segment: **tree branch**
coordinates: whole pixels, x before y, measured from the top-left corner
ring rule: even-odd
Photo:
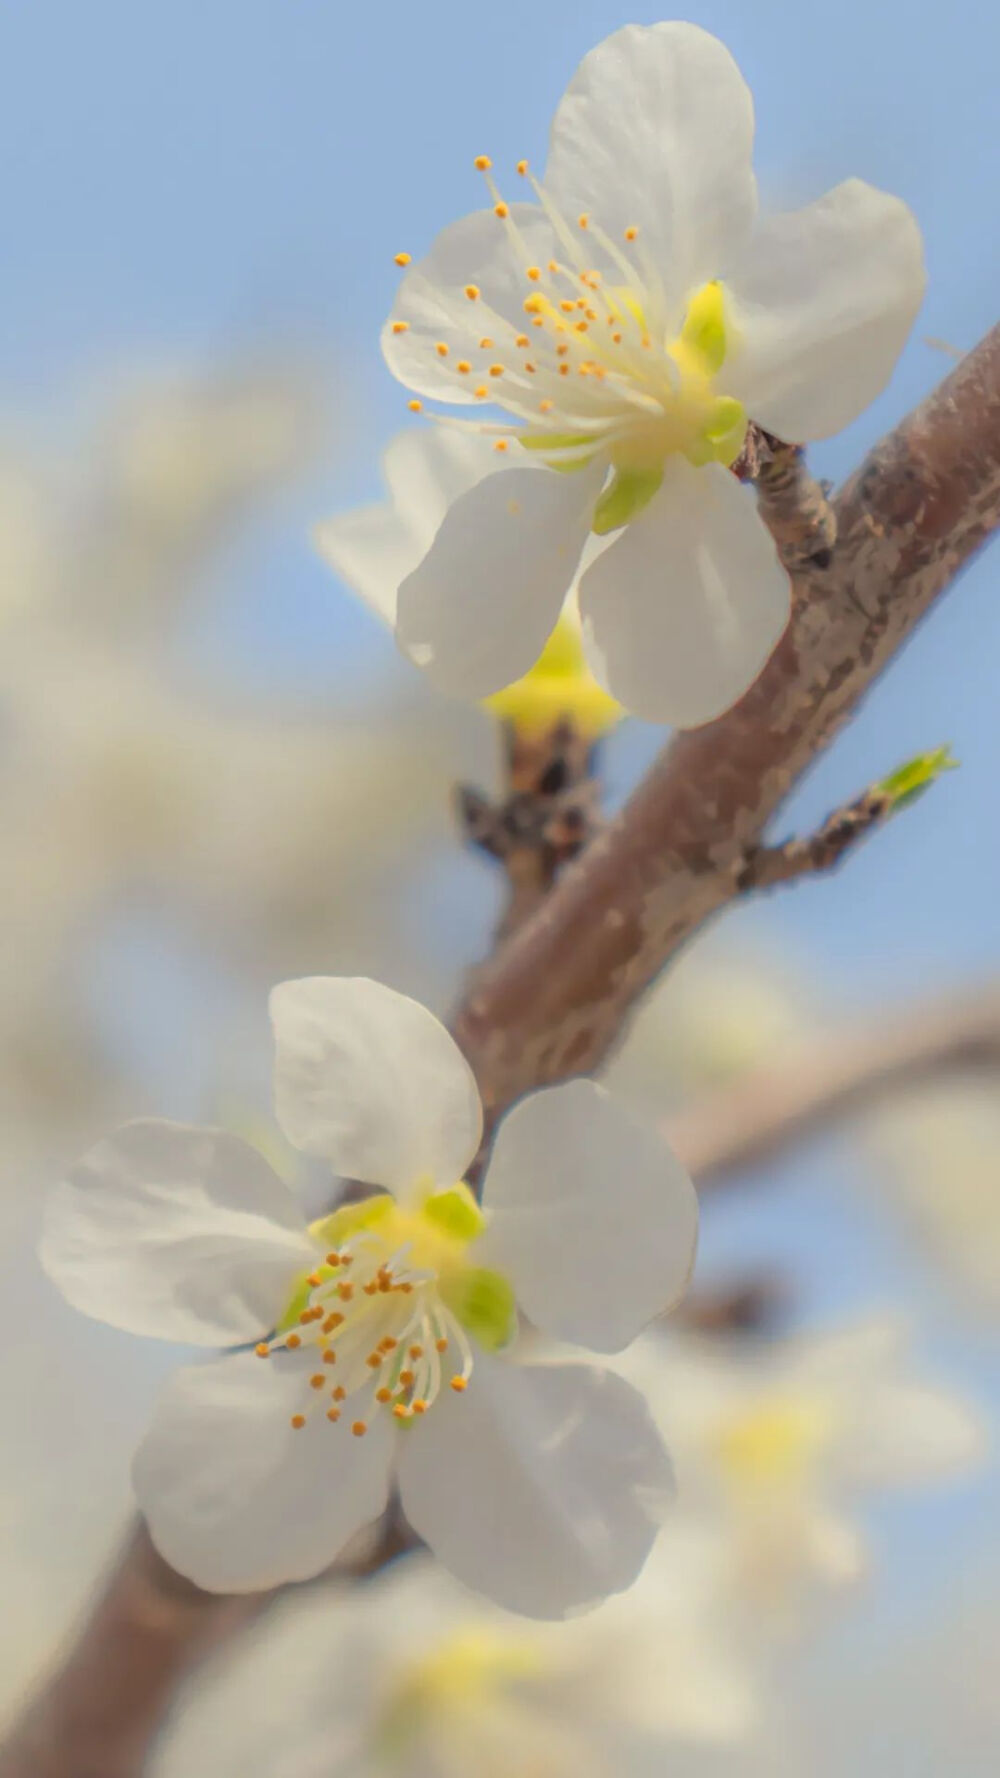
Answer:
[[[772,1160],[836,1122],[862,1112],[891,1094],[949,1072],[979,1068],[1000,1073],[1000,984],[987,989],[920,1004],[860,1024],[852,1022],[812,1042],[797,1043],[793,1054],[745,1074],[734,1083],[705,1097],[671,1120],[670,1137],[701,1189],[727,1183],[750,1168]]]
[[[835,735],[935,601],[1000,522],[1000,333],[998,327],[958,365],[937,391],[876,448],[834,501],[837,536],[826,567],[806,566],[793,572],[794,610],[787,633],[761,678],[737,706],[709,726],[675,736],[615,821],[564,874],[545,901],[478,975],[454,1019],[454,1031],[474,1067],[492,1120],[522,1092],[597,1067],[621,1032],[629,1010],[680,946],[737,892],[741,864],[790,790]]]
[[[736,707],[712,725],[674,738],[614,824],[567,871],[477,976],[453,1026],[475,1069],[491,1120],[523,1091],[597,1066],[619,1034],[630,1008],[679,946],[737,892],[738,869],[793,784],[829,742],[914,627],[1000,520],[1000,333],[998,328],[958,366],[937,392],[876,448],[833,505],[837,542],[805,552],[773,522],[794,578],[794,611],[789,630],[761,679]],[[140,1532],[65,1662],[0,1754],[0,1778],[136,1778],[179,1678],[244,1618],[248,1602],[211,1599],[169,1573]]]

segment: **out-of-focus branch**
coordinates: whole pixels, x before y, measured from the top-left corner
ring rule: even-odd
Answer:
[[[670,1137],[702,1189],[732,1180],[747,1169],[769,1161],[831,1125],[869,1108],[894,1092],[950,1072],[980,1068],[1000,1073],[1000,984],[893,1011],[892,1015],[851,1022],[819,1039],[798,1041],[793,1052],[751,1072],[700,1100],[671,1121]]]
[[[496,935],[497,943],[508,937],[532,915],[547,896],[561,868],[580,853],[596,833],[600,824],[599,787],[595,772],[596,745],[569,720],[561,720],[545,732],[524,735],[511,723],[500,725],[503,748],[503,794],[495,803],[472,786],[459,786],[456,793],[456,815],[463,838],[502,864],[508,884],[508,899]]]
[[[998,327],[958,365],[937,391],[875,449],[833,502],[837,538],[828,554],[793,570],[794,607],[789,629],[760,679],[734,708],[712,724],[674,737],[622,811],[476,978],[455,1017],[454,1031],[474,1067],[492,1119],[524,1091],[596,1067],[611,1049],[637,999],[691,934],[738,892],[739,869],[794,784],[832,739],[932,605],[1000,522],[1000,332]]]
[[[794,579],[794,613],[787,634],[761,679],[734,709],[714,723],[672,740],[619,817],[558,880],[474,980],[453,1026],[476,1071],[491,1120],[523,1091],[597,1066],[619,1034],[631,1007],[677,948],[714,912],[737,894],[739,870],[789,790],[840,727],[928,609],[1000,521],[1000,328],[963,360],[938,391],[875,449],[832,506],[837,541],[823,542],[830,526],[805,480],[800,458],[783,463],[784,518],[769,514]],[[166,1571],[140,1534],[81,1633],[77,1645],[0,1754],[0,1778],[136,1778],[180,1677],[242,1620],[248,1603],[207,1599]],[[814,504],[804,528],[808,549],[794,536],[795,487]]]
[[[770,888],[835,868],[892,810],[892,799],[882,790],[873,788],[866,791],[850,803],[832,813],[814,834],[805,838],[794,838],[778,845],[752,848],[737,872],[736,885],[741,893]]]

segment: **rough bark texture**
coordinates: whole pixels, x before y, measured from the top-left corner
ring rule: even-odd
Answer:
[[[876,449],[834,502],[835,545],[828,511],[797,459],[760,478],[761,502],[795,572],[795,610],[788,633],[758,684],[723,719],[673,740],[613,826],[600,836],[479,974],[454,1023],[493,1117],[523,1091],[597,1066],[621,1031],[628,1011],[680,944],[737,892],[741,868],[786,793],[845,721],[896,649],[1000,520],[1000,334],[998,328],[960,364],[938,391]],[[214,1600],[171,1574],[139,1532],[67,1658],[0,1754],[0,1778],[136,1778],[180,1678],[254,1608],[247,1601]],[[796,482],[811,511],[796,524]]]
[[[790,789],[836,733],[932,604],[1000,521],[1000,329],[994,329],[929,398],[871,453],[834,502],[837,535],[826,567],[798,568],[790,628],[762,677],[738,705],[713,724],[673,738],[616,821],[563,876],[546,900],[479,975],[453,1023],[494,1118],[521,1092],[598,1066],[622,1030],[627,1012],[680,945],[736,893],[741,866]],[[801,556],[801,539],[789,536],[789,557]]]

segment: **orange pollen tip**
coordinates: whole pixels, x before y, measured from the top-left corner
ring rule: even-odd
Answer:
[[[409,1347],[409,1357],[414,1360],[421,1358],[424,1353],[424,1349],[422,1345],[418,1344],[414,1344]]]
[[[473,301],[477,300],[480,294],[479,287],[471,283],[465,286],[465,294],[468,300]]]
[[[624,230],[625,239],[629,241],[634,241],[638,235],[638,226],[631,225]]]
[[[565,343],[562,343],[556,347],[557,356],[563,357],[569,352],[569,345]]]
[[[524,311],[529,314],[538,315],[543,307],[543,300],[539,294],[530,294],[524,300],[523,305]]]
[[[287,1338],[286,1344],[289,1349],[296,1349],[301,1346],[301,1339],[299,1335],[292,1333]]]
[[[349,1301],[353,1298],[354,1290],[353,1285],[347,1282],[343,1282],[337,1285],[337,1293],[341,1301]]]
[[[589,323],[585,320],[583,320],[574,324],[574,331],[581,333],[586,333],[589,328]]]
[[[416,413],[422,411],[423,403],[418,399],[411,399],[407,404],[409,411]]]
[[[402,334],[409,330],[409,323],[404,320],[398,320],[392,323],[392,333],[396,335]]]
[[[353,1262],[353,1256],[349,1253],[343,1253],[341,1256],[341,1264],[345,1267],[349,1267]]]
[[[581,213],[578,218],[578,225],[580,228],[585,230],[589,225],[589,216],[585,213]]]
[[[448,1343],[447,1339],[443,1337],[439,1337],[435,1343],[436,1349],[439,1353],[443,1353],[447,1349]]]
[[[332,1392],[332,1400],[342,1402],[346,1397],[346,1391],[343,1386],[338,1385]]]
[[[399,252],[394,257],[394,263],[399,267],[407,267],[412,261],[412,255],[407,252]]]
[[[617,331],[612,334],[612,339],[614,343],[621,343],[623,335]]]
[[[340,1409],[337,1407],[332,1407],[327,1410],[326,1416],[330,1422],[336,1423],[340,1417]]]
[[[403,1294],[411,1294],[413,1289],[413,1285],[407,1281],[398,1286]]]
[[[541,271],[539,267],[535,266],[529,266],[526,270],[526,275],[531,281],[536,282],[540,280],[541,276]]]
[[[479,399],[485,399],[488,395],[489,392],[487,386],[481,385],[474,390],[475,397]]]
[[[500,219],[506,219],[509,215],[509,206],[502,200],[495,204],[494,209],[494,214]]]
[[[533,363],[526,361],[523,368],[527,374],[536,374],[536,367]]]
[[[455,1392],[460,1393],[465,1391],[467,1387],[467,1379],[461,1376],[453,1376],[450,1385]]]
[[[493,347],[494,342],[490,337],[486,336],[479,340],[480,349],[487,350]]]
[[[560,302],[560,309],[565,313],[569,313],[573,311],[576,305],[573,300],[563,298]]]
[[[321,1374],[316,1374],[310,1378],[310,1384],[312,1388],[319,1389],[323,1387],[325,1382],[325,1377]]]
[[[398,1346],[398,1342],[396,1338],[392,1336],[386,1336],[380,1342],[380,1348],[384,1353],[389,1353],[395,1350]]]
[[[383,1385],[376,1391],[375,1398],[380,1404],[386,1404],[390,1402],[392,1398],[391,1390]]]
[[[507,451],[509,441],[502,439],[495,442],[493,447],[496,452],[502,453]]]
[[[438,355],[445,358],[449,352],[449,346],[444,342],[437,342],[435,348]]]
[[[357,1437],[364,1436],[367,1430],[366,1421],[358,1420],[352,1423],[352,1434]]]
[[[296,1430],[302,1429],[305,1425],[305,1416],[301,1414],[297,1414],[292,1416],[290,1424]]]
[[[542,327],[544,324],[544,317],[539,315],[534,318],[531,324],[536,327]]]
[[[421,1415],[426,1413],[428,1405],[427,1401],[421,1398],[416,1398],[412,1404],[412,1409],[415,1414]]]
[[[322,1360],[324,1364],[332,1366],[337,1362],[337,1355],[334,1349],[328,1349],[323,1352],[322,1356]]]
[[[457,361],[456,368],[459,373],[465,375],[471,371],[471,365],[467,360]],[[388,1280],[386,1286],[388,1288]]]
[[[527,175],[529,162],[525,159],[520,159],[516,165],[517,174],[523,177]]]
[[[553,259],[548,262],[548,270],[552,273],[557,273],[559,270],[559,262]]]
[[[322,1281],[320,1274],[315,1272],[309,1275],[307,1281],[312,1288],[315,1289],[319,1287]]]
[[[553,400],[546,398],[539,403],[539,410],[544,413],[550,412],[554,405]]]
[[[559,367],[559,375],[565,375],[569,374],[570,366],[564,362]]]
[[[323,1331],[327,1334],[343,1324],[344,1316],[337,1311],[327,1316],[323,1324]]]
[[[501,364],[496,364],[489,367],[489,375],[494,378],[499,377],[503,374],[504,368]]]
[[[301,1312],[298,1318],[300,1325],[309,1325],[313,1319],[311,1309]]]
[[[412,1370],[405,1369],[400,1371],[399,1378],[399,1383],[405,1387],[411,1387],[415,1379]]]
[[[326,1255],[326,1263],[329,1267],[334,1268],[338,1267],[341,1263],[341,1257],[339,1252],[333,1251]]]
[[[529,336],[522,334],[516,335],[516,346],[523,349],[529,345]]]
[[[475,158],[474,165],[477,171],[483,172],[491,169],[493,164],[491,158],[486,155],[480,155]]]
[[[381,1365],[383,1361],[382,1355],[376,1351],[367,1356],[366,1362],[369,1367],[377,1370]]]
[[[262,1342],[255,1347],[256,1356],[263,1358],[267,1358],[270,1354],[270,1348],[266,1343]]]
[[[410,1417],[410,1410],[405,1404],[397,1403],[392,1410],[395,1418],[402,1420]]]

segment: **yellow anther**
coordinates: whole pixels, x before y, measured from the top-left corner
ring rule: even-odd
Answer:
[[[465,286],[465,294],[468,300],[473,301],[477,300],[480,295],[479,287],[471,283]]]
[[[334,1312],[326,1317],[323,1324],[323,1329],[324,1333],[330,1333],[336,1328],[343,1324],[344,1316],[339,1312]]]
[[[340,1419],[340,1409],[337,1407],[332,1407],[327,1410],[326,1416],[330,1422],[335,1423]]]
[[[506,219],[509,215],[509,208],[505,201],[499,200],[494,207],[494,214],[500,219]]]
[[[485,336],[479,340],[480,349],[486,350],[492,348],[494,342],[489,336]]]
[[[550,273],[558,273],[559,269],[559,262],[551,258],[548,263],[548,269]]]
[[[574,331],[581,333],[586,333],[589,329],[589,321],[583,320],[574,324]]]
[[[336,1269],[341,1263],[341,1254],[337,1251],[332,1251],[327,1254],[325,1263],[330,1267]],[[409,325],[404,323],[403,326]]]
[[[301,1339],[299,1335],[293,1333],[288,1335],[286,1343],[287,1347],[294,1350],[301,1346]]]
[[[376,1371],[380,1367],[383,1361],[383,1355],[377,1351],[368,1355],[366,1362],[369,1367]]]
[[[612,333],[612,339],[614,343],[621,343],[623,335],[618,330]]]
[[[396,1349],[398,1345],[398,1340],[392,1336],[386,1336],[380,1342],[380,1349],[386,1353],[390,1353]]]
[[[392,1398],[392,1392],[387,1386],[382,1386],[375,1392],[375,1400],[384,1405],[389,1403]]]
[[[629,225],[624,232],[624,238],[628,241],[634,241],[638,235],[638,227],[634,225]]]
[[[523,177],[527,175],[529,162],[525,159],[520,159],[516,165],[516,170],[519,175]]]
[[[503,374],[504,368],[501,364],[494,364],[489,367],[489,375],[494,378],[500,377]]]
[[[395,1418],[402,1420],[411,1417],[411,1411],[404,1403],[397,1403],[392,1410]]]
[[[570,367],[567,363],[563,362],[558,367],[560,375],[564,376],[569,374]]]
[[[589,225],[589,216],[585,213],[581,213],[578,217],[578,225],[582,230],[586,230]]]
[[[486,155],[480,155],[475,158],[474,165],[477,171],[484,172],[490,170],[493,164],[491,158]]]
[[[409,330],[409,323],[404,320],[398,320],[392,323],[392,333],[396,335],[402,334]]]
[[[359,1437],[364,1436],[367,1431],[367,1423],[361,1420],[356,1420],[352,1425],[351,1429],[354,1436]]]
[[[477,399],[484,399],[488,396],[489,391],[486,385],[480,385],[475,389],[474,394]]]
[[[342,1301],[349,1301],[353,1298],[354,1292],[354,1288],[352,1284],[346,1281],[338,1284],[336,1288],[338,1296]]]
[[[525,361],[523,368],[527,374],[535,374],[537,367],[532,363],[528,361]]]
[[[411,399],[407,404],[409,411],[416,413],[422,411],[423,403],[418,399]]]
[[[412,261],[412,255],[407,252],[399,252],[394,257],[394,262],[397,266],[402,268],[408,266]]]
[[[456,363],[456,369],[459,374],[469,374],[472,368],[469,361],[461,360]],[[389,1288],[388,1284],[384,1287]]]
[[[504,439],[500,439],[495,442],[493,447],[495,452],[502,453],[506,452],[509,448],[508,441]]]
[[[413,1414],[422,1415],[426,1413],[428,1406],[427,1401],[421,1398],[417,1398],[411,1403]]]
[[[337,1361],[337,1355],[335,1350],[328,1349],[323,1352],[322,1357],[324,1364],[333,1366]]]
[[[544,326],[544,316],[540,315],[536,315],[531,324],[536,328]]]
[[[530,342],[528,336],[520,333],[516,338],[516,346],[522,349],[528,347]]]
[[[332,1399],[337,1402],[342,1402],[346,1397],[346,1391],[342,1385],[337,1385],[332,1392]]]
[[[553,400],[546,398],[539,402],[539,412],[546,413],[551,411],[554,405]]]
[[[448,1342],[445,1337],[440,1337],[435,1341],[436,1349],[440,1354],[447,1350]]]
[[[565,313],[572,313],[576,306],[573,300],[564,298],[560,300],[560,309]]]
[[[270,1347],[264,1342],[260,1342],[255,1348],[256,1356],[263,1358],[267,1358],[270,1353]]]
[[[291,1417],[290,1425],[297,1430],[302,1429],[306,1423],[305,1416],[301,1414],[296,1414]]]
[[[438,341],[435,348],[438,355],[443,358],[447,356],[449,352],[449,348],[447,343]]]
[[[539,267],[534,265],[526,268],[526,275],[531,281],[536,282],[540,280],[541,276],[541,271]]]
[[[452,1377],[450,1385],[453,1390],[458,1393],[464,1392],[467,1387],[467,1379],[459,1375]]]
[[[557,356],[564,357],[569,351],[569,345],[564,342],[558,345],[556,349]]]
[[[325,1383],[325,1377],[320,1373],[313,1375],[310,1379],[310,1384],[313,1389],[319,1389],[323,1387]]]
[[[399,1381],[402,1386],[407,1388],[411,1387],[415,1380],[414,1373],[408,1369],[402,1369],[399,1374]]]

